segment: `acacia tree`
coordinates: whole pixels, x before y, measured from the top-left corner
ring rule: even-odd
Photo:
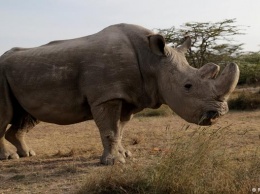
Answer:
[[[192,41],[192,45],[187,55],[187,59],[191,65],[198,68],[208,62],[212,62],[220,64],[230,61],[241,52],[243,44],[234,44],[235,41],[233,39],[234,36],[243,34],[239,28],[234,23],[236,22],[235,19],[227,19],[222,21],[214,23],[210,22],[189,22],[185,24],[179,28],[172,27],[168,29],[157,29],[160,34],[164,35],[167,43],[173,43],[178,45],[183,42],[183,38],[187,35],[191,37]]]

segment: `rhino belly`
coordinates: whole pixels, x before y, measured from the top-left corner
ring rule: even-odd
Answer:
[[[28,113],[39,120],[52,123],[61,124],[71,124],[81,122],[92,118],[90,107],[88,104],[87,99],[80,91],[78,88],[77,83],[74,79],[67,80],[65,79],[58,81],[54,79],[50,79],[46,80],[42,79],[38,83],[36,78],[32,81],[28,82],[27,80],[21,79],[21,75],[17,80],[14,76],[8,80],[11,91],[18,104],[17,106],[20,106]],[[16,106],[15,101],[12,105]],[[15,106],[14,108],[14,113],[16,110]]]
[[[69,92],[63,94],[56,92],[54,93],[46,91],[44,92],[39,92],[38,90],[38,94],[21,95],[16,98],[22,108],[31,115],[41,121],[58,124],[62,124],[63,125],[76,123],[91,119],[92,119],[92,115],[88,103],[79,97],[76,97],[76,95]],[[15,106],[14,109],[15,112]]]

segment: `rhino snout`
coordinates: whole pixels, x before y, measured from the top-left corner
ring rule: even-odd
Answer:
[[[216,121],[220,115],[220,113],[219,112],[214,110],[212,110],[205,112],[201,117],[199,123],[197,124],[205,126],[210,125],[211,125],[216,122]]]

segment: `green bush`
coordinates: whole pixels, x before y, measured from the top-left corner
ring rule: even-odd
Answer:
[[[229,103],[229,108],[235,110],[252,110],[260,108],[260,91],[256,93],[247,93],[243,92],[236,97],[229,100],[228,105]]]
[[[240,76],[238,84],[240,85],[245,84],[251,84],[260,83],[260,64],[251,64],[241,63],[240,65],[239,63],[240,72]]]

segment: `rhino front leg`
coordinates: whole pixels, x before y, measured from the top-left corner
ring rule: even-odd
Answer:
[[[99,129],[104,150],[101,159],[101,163],[103,164],[110,165],[114,164],[116,160],[122,163],[125,163],[125,159],[126,157],[131,155],[131,153],[125,150],[122,145],[121,143],[122,137],[122,131],[121,131],[124,123],[120,122],[122,106],[122,101],[120,100],[113,100],[94,107],[92,107],[92,113],[95,121]]]
[[[17,154],[21,157],[27,157],[36,155],[34,151],[28,147],[24,139],[25,135],[29,130],[30,129],[22,129],[18,126],[16,125],[12,125],[8,130],[5,136],[7,140],[15,146],[17,150]]]

